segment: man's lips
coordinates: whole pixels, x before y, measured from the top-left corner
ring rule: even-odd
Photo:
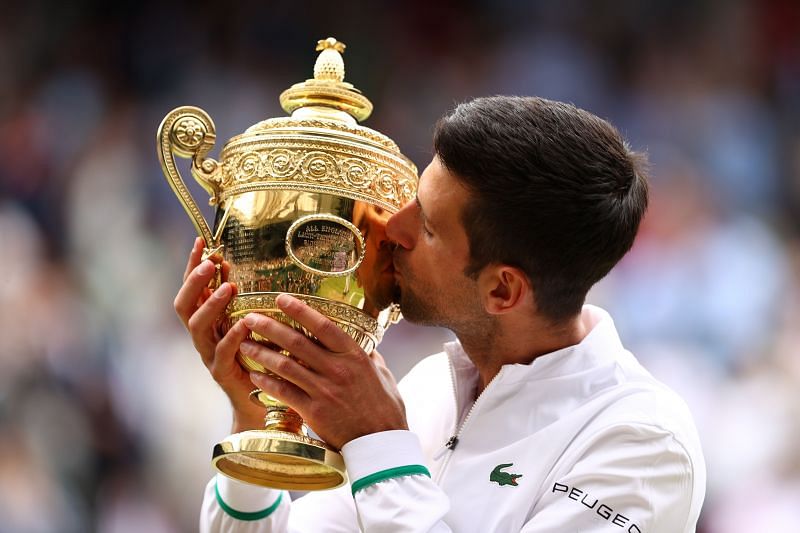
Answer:
[[[386,273],[390,274],[394,272],[396,270],[395,267],[393,260],[389,260],[385,262],[385,263],[379,271],[381,274]]]
[[[401,271],[397,256],[393,254],[392,261],[392,265],[395,275],[400,275]]]

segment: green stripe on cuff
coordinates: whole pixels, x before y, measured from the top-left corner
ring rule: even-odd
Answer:
[[[367,487],[385,480],[400,477],[414,475],[424,475],[431,478],[429,470],[424,465],[408,465],[404,466],[392,468],[374,473],[358,480],[352,483],[351,487],[353,496],[358,491]]]
[[[269,507],[260,511],[252,512],[244,512],[238,511],[232,508],[224,502],[219,492],[217,484],[215,482],[215,488],[216,500],[225,513],[234,518],[243,521],[256,521],[267,517],[277,509],[282,500],[283,492],[281,492],[275,502]]]

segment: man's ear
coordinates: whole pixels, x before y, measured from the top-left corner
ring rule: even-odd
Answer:
[[[517,310],[528,301],[532,301],[532,286],[526,274],[518,268],[506,265],[499,264],[486,266],[479,276],[478,282],[482,300],[486,312],[493,315],[505,314],[513,310]]]

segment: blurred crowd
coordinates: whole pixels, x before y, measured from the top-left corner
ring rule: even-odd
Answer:
[[[227,401],[208,376],[171,307],[194,236],[191,224],[161,174],[155,151],[155,131],[164,115],[177,105],[199,105],[214,117],[220,143],[264,118],[284,115],[277,101],[282,89],[312,76],[316,40],[332,35],[346,43],[347,79],[372,99],[376,109],[366,125],[390,135],[421,169],[430,160],[432,126],[440,115],[464,98],[492,94],[538,95],[572,102],[614,122],[634,148],[650,153],[653,202],[634,249],[588,298],[611,311],[627,345],[653,373],[679,391],[691,406],[703,440],[709,474],[701,533],[797,532],[800,528],[800,208],[800,5],[794,0],[453,1],[265,2],[192,3],[29,0],[4,6],[0,18],[0,244],[5,254],[0,281],[0,532],[174,532],[195,530],[203,485],[211,477],[210,449],[230,428]],[[399,375],[439,345],[447,333],[400,324],[389,332],[381,350]],[[205,192],[193,186],[198,203],[205,204]]]

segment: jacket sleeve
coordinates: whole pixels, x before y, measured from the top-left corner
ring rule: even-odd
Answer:
[[[577,454],[577,461],[548,482],[540,499],[534,506],[533,514],[522,529],[522,533],[542,533],[556,531],[579,531],[589,533],[615,531],[634,533],[694,533],[705,491],[705,468],[701,456],[697,456],[701,464],[696,464],[689,453],[670,432],[652,426],[625,424],[604,429],[593,436]]]
[[[452,530],[442,521],[450,507],[449,499],[433,481],[426,466],[418,437],[413,432],[396,430],[377,433],[358,438],[346,444],[342,450],[350,479],[352,492],[360,528],[365,533],[444,533]]]
[[[291,497],[286,492],[258,487],[239,482],[218,473],[207,485],[202,506],[200,521],[200,532],[205,533],[217,532],[222,533],[279,532],[287,531],[287,522]]]
[[[441,520],[449,509],[449,499],[431,479],[424,461],[418,437],[410,431],[388,431],[364,436],[347,443],[342,450],[351,483],[336,490],[312,492],[293,502],[288,492],[269,489],[240,482],[218,474],[207,484],[200,519],[200,532],[207,533],[307,533],[323,531],[331,533],[428,532],[444,533],[451,531]]]
[[[201,511],[199,529],[201,533],[304,533],[324,531],[334,533],[357,533],[358,529],[354,506],[349,486],[327,491],[311,492],[294,502],[287,491],[269,489],[237,481],[218,473],[207,485]]]

